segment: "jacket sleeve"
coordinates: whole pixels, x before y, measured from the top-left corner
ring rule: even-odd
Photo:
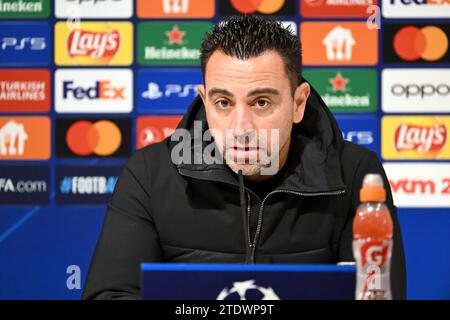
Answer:
[[[115,187],[112,199],[108,206],[102,230],[98,240],[82,295],[82,299],[140,299],[140,262],[161,262],[161,252],[157,233],[153,222],[151,208],[148,177],[142,151],[137,151],[128,161],[123,169]]]
[[[406,264],[400,225],[397,215],[397,209],[394,205],[390,185],[383,167],[375,152],[370,151],[361,160],[357,167],[353,180],[353,184],[350,189],[351,203],[349,209],[348,219],[341,237],[339,251],[339,261],[345,261],[354,260],[352,248],[352,231],[353,219],[355,215],[356,209],[359,204],[359,191],[361,187],[364,176],[369,173],[378,173],[382,175],[387,194],[386,203],[390,211],[394,227],[393,244],[393,249],[391,263],[391,288],[393,299],[406,299]]]

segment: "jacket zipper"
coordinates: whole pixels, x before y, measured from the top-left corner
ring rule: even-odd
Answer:
[[[250,205],[248,205],[248,228],[250,252],[250,257],[247,257],[246,261],[249,261],[250,265],[255,263],[255,255],[260,233],[262,230],[262,220],[265,202],[268,198],[270,196],[276,193],[288,193],[306,197],[317,196],[339,195],[345,193],[345,189],[334,191],[327,192],[307,193],[298,192],[290,190],[281,189],[279,190],[275,190],[266,195],[262,201],[259,211],[258,218],[257,229],[256,229],[253,241],[250,240]]]
[[[262,219],[265,201],[273,194],[278,193],[289,193],[301,196],[309,197],[312,196],[318,196],[339,195],[345,193],[345,189],[334,191],[327,192],[305,193],[289,190],[283,189],[275,190],[266,195],[262,201],[259,211],[258,218],[257,227],[253,241],[251,241],[250,226],[250,210],[251,212],[250,200],[251,198],[248,193],[252,194],[259,200],[261,199],[252,191],[246,187],[245,188],[248,200],[247,210],[248,232],[248,244],[250,248],[250,256],[246,256],[245,263],[255,264],[255,254],[258,240],[262,227]],[[183,172],[178,168],[178,173],[184,176],[192,177],[190,174]],[[237,187],[236,185],[226,182],[221,182],[235,187]]]

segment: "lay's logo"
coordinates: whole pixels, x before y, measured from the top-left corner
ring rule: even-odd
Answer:
[[[396,116],[387,116],[382,118],[382,154],[384,159],[407,159],[411,160],[418,159],[450,159],[450,146],[448,142],[448,132],[450,125],[450,116],[434,117]]]
[[[72,28],[64,22],[58,22],[55,27],[55,61],[57,65],[131,65],[133,58],[132,50],[133,46],[132,33],[132,25],[128,22],[82,22]]]
[[[431,153],[439,153],[446,143],[447,137],[447,128],[443,125],[438,125],[430,127],[428,126],[420,126],[416,125],[402,124],[396,129],[395,136],[395,146],[398,152],[409,151],[415,151],[422,154]]]
[[[109,60],[111,58],[118,52],[120,41],[120,33],[116,30],[109,32],[94,32],[78,30],[73,30],[69,36],[67,44],[70,57],[88,56],[92,59],[99,59],[103,57]]]

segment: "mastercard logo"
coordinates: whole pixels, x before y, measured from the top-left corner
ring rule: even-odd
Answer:
[[[421,59],[428,61],[436,61],[442,58],[447,52],[449,47],[449,43],[447,35],[441,28],[434,26],[427,26],[421,27],[411,26],[407,26],[398,30],[394,36],[393,43],[394,50],[397,55],[404,60],[409,61],[415,61]]]
[[[120,128],[114,122],[107,120],[91,121],[85,120],[81,120],[72,124],[68,129],[66,135],[66,143],[69,149],[75,154],[79,156],[88,156],[92,154],[100,156],[108,156],[116,152],[119,148],[122,142],[122,134]]]
[[[284,4],[286,0],[230,0],[231,4],[234,8],[236,10],[242,13],[249,14],[253,13],[270,14],[280,10]]]

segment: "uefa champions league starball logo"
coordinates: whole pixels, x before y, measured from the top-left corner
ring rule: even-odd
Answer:
[[[271,287],[265,287],[259,286],[255,284],[255,280],[246,280],[248,281],[234,282],[232,287],[230,289],[224,288],[219,294],[216,300],[280,300],[280,299]]]

